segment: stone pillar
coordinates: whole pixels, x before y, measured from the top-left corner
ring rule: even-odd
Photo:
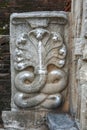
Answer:
[[[68,29],[68,13],[55,11],[51,12],[47,11],[49,12],[40,12],[22,13],[18,13],[20,14],[15,13],[11,15],[10,26],[10,41],[11,63],[11,83],[12,87],[11,106],[11,111],[3,111],[2,116],[4,122],[4,126],[6,130],[17,130],[40,129],[47,129],[46,126],[45,122],[46,114],[49,112],[58,112],[56,111],[62,112],[64,108],[64,103],[66,102],[68,83],[68,68],[69,68],[67,55],[68,56],[69,56],[68,51],[68,40],[69,36]]]
[[[82,2],[83,4],[82,0],[72,0],[71,15],[71,22],[70,20],[71,28],[71,54],[72,55],[71,62],[72,60],[71,65],[71,88],[70,92],[71,94],[70,99],[71,97],[70,108],[71,114],[77,118],[80,119],[80,114],[81,102],[81,98],[80,94],[81,92],[79,78],[79,72],[80,60],[82,56],[82,46],[83,46],[81,34],[82,26]]]
[[[87,0],[72,0],[72,21],[74,29],[72,29],[73,34],[73,38],[72,42],[73,46],[73,52],[75,52],[71,55],[73,55],[73,65],[72,69],[73,71],[71,72],[74,72],[72,78],[73,76],[72,82],[74,82],[74,88],[75,88],[74,90],[72,85],[72,95],[75,96],[74,92],[75,94],[76,92],[76,103],[74,99],[73,101],[73,97],[72,98],[73,106],[76,118],[79,119],[80,123],[80,129],[83,130],[87,130]]]

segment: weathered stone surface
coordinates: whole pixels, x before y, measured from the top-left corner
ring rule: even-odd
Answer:
[[[76,127],[75,121],[67,114],[53,114],[49,113],[47,116],[47,121],[46,121],[48,126],[50,130],[78,130]]]
[[[47,130],[47,126],[45,124],[46,119],[46,115],[45,115],[44,111],[38,111],[40,112],[31,111],[33,112],[29,111],[13,111],[15,112],[11,111],[4,111],[2,114],[3,119],[4,123],[4,128],[7,130],[38,130],[36,129],[41,130],[45,130],[43,129]]]
[[[87,125],[87,110],[86,112],[87,106],[87,87],[86,89],[87,85],[87,0],[78,0],[74,1],[74,0],[72,2],[72,15],[73,13],[72,21],[74,29],[73,30],[73,50],[76,50],[75,53],[76,51],[75,55],[73,52],[72,55],[73,59],[72,74],[73,75],[72,78],[72,83],[74,83],[72,87],[72,92],[71,92],[73,96],[72,97],[73,106],[76,118],[78,118],[80,123],[80,129],[83,130],[87,130],[86,123]],[[74,40],[75,39],[82,39],[79,42],[79,43]],[[76,46],[74,46],[78,44],[79,45],[77,50]]]
[[[11,47],[11,62],[12,84],[12,109],[18,109],[22,108],[23,109],[28,108],[26,109],[38,108],[51,109],[56,108],[60,106],[63,100],[63,95],[62,97],[61,92],[67,87],[68,71],[68,63],[66,57],[67,53],[67,49],[66,44],[68,44],[68,37],[64,36],[67,35],[62,30],[66,29],[66,25],[68,20],[67,13],[60,11],[62,12],[57,12],[55,11],[51,12],[47,11],[49,12],[36,12],[28,13],[16,14],[16,13],[11,16],[11,33],[10,37]]]
[[[81,128],[83,130],[87,130],[87,84],[83,84],[81,87],[81,122],[80,120]]]
[[[20,13],[19,12],[41,11],[45,10],[43,11],[49,10],[49,11],[53,10],[57,10],[57,11],[59,10],[70,11],[71,1],[69,0],[62,0],[64,1],[58,0],[32,0],[34,1],[30,0],[0,0],[0,34],[3,35],[5,35],[4,38],[5,39],[7,39],[7,37],[5,34],[9,35],[9,17],[12,12],[16,12]],[[1,90],[0,97],[0,111],[5,110],[9,110],[10,108],[10,102],[11,104],[10,98],[11,98],[10,94],[11,90],[10,75],[10,66],[9,62],[10,64],[9,53],[9,43],[6,43],[9,41],[5,41],[2,43],[1,44],[2,40],[1,36],[0,37],[0,65],[1,63],[0,68],[0,92]],[[0,124],[2,123],[1,120],[1,112],[0,115]]]
[[[11,108],[11,112],[3,112],[2,116],[4,123],[5,128],[8,129],[22,129],[19,124],[23,123],[23,129],[30,129],[38,127],[38,123],[37,122],[35,127],[34,125],[34,121],[38,120],[38,119],[41,115],[41,121],[42,119],[42,114],[41,110],[44,111],[44,115],[49,111],[53,111],[61,107],[62,108],[67,93],[68,83],[68,63],[67,56],[68,48],[67,50],[68,42],[68,14],[65,12],[59,11],[61,12],[55,11],[48,11],[44,12],[40,12],[22,13],[19,14],[15,13],[11,15],[10,28],[10,39],[11,61],[11,79],[12,87]],[[40,126],[42,130],[42,123],[40,122],[39,121],[39,126]],[[24,121],[24,119],[28,119],[28,123]],[[20,115],[21,111],[23,111],[23,115]],[[25,112],[30,109],[30,112]],[[31,123],[33,123],[32,127]],[[38,112],[39,114],[36,113]],[[29,117],[26,116],[28,115]],[[30,118],[32,117],[33,119]],[[19,118],[19,123],[18,121]]]
[[[69,80],[71,81],[69,84],[70,88],[69,93],[70,101],[69,106],[70,104],[70,110],[71,114],[77,118],[80,123],[81,130],[86,130],[87,118],[87,88],[86,90],[87,82],[87,26],[87,0],[72,0],[72,13],[71,30],[71,34],[68,33],[67,19],[67,14],[63,12],[47,12],[43,15],[40,11],[39,14],[35,13],[28,14],[22,13],[24,14],[16,14],[12,15],[11,20],[11,40],[12,72],[12,111],[16,110],[17,111],[29,109],[27,110],[32,110],[38,111],[43,109],[46,114],[50,110],[56,110],[53,108],[58,108],[63,102],[65,98],[66,92],[68,72],[68,67],[70,66],[69,70],[70,70]],[[78,129],[73,126],[70,128],[68,123],[66,123],[70,121],[69,120],[64,124],[68,124],[68,126],[68,128],[64,128],[69,130]],[[67,58],[67,47],[69,50],[68,59],[71,61],[69,66]],[[68,38],[70,35],[70,46],[68,46]],[[58,121],[62,122],[59,117]],[[63,129],[63,126],[59,130]],[[64,122],[64,117],[62,121]],[[51,52],[52,49],[52,54]]]

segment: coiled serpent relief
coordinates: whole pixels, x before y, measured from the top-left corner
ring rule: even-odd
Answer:
[[[15,95],[14,98],[14,103],[19,107],[24,108],[28,108],[37,107],[37,106],[49,109],[57,108],[61,104],[62,100],[62,96],[61,93],[65,88],[67,85],[67,73],[62,69],[65,64],[66,51],[66,47],[63,42],[63,39],[60,33],[56,32],[50,32],[47,30],[40,28],[38,28],[31,31],[27,34],[23,33],[22,35],[17,38],[16,45],[14,62],[14,66],[17,71],[19,71],[15,79],[15,86],[18,91]],[[55,66],[55,69],[49,70],[48,71],[48,67],[51,65]],[[29,67],[33,67],[34,69],[32,72],[31,70],[30,72]]]

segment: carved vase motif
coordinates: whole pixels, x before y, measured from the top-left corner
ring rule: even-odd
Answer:
[[[67,86],[67,78],[68,80],[67,74],[68,76],[66,69],[64,69],[66,62],[67,49],[66,44],[64,40],[64,33],[62,32],[66,23],[67,19],[66,13],[62,12],[58,13],[57,15],[55,11],[53,14],[54,15],[52,21],[51,18],[53,16],[49,16],[49,19],[47,18],[48,12],[46,12],[46,16],[38,16],[36,14],[36,18],[34,19],[25,16],[25,18],[24,19],[22,15],[22,18],[14,15],[12,18],[12,24],[21,30],[19,24],[23,24],[21,26],[23,25],[22,30],[17,33],[16,31],[15,41],[11,44],[15,44],[13,48],[14,54],[12,51],[12,55],[14,70],[15,71],[14,84],[16,91],[13,97],[13,101],[16,106],[20,108],[30,109],[35,108],[40,108],[51,109],[56,108],[60,106],[64,100],[64,98],[62,94],[61,94]],[[27,30],[26,28],[27,25]]]
[[[69,56],[68,53],[69,36],[68,13],[64,12],[54,11],[44,11],[40,12],[19,13],[15,13],[11,15],[10,24],[10,42],[11,64],[11,88],[12,92],[11,99],[11,111],[3,111],[2,116],[2,117],[4,124],[4,128],[7,130],[48,130],[46,123],[47,116],[46,116],[48,112],[64,112],[63,109],[65,104],[67,103],[68,96],[67,92],[68,84],[68,74],[69,66],[68,61],[69,61],[67,57]],[[65,112],[66,112],[70,109],[68,109]]]

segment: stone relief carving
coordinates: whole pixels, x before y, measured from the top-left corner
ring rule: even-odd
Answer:
[[[19,36],[16,41],[16,45],[14,61],[14,66],[17,71],[19,71],[19,72],[15,78],[15,86],[16,88],[19,92],[16,93],[14,97],[14,101],[17,106],[23,108],[29,108],[37,106],[43,107],[49,109],[55,108],[59,106],[61,104],[62,100],[62,95],[59,93],[62,92],[64,90],[67,84],[67,73],[62,69],[65,64],[66,54],[66,47],[64,43],[63,42],[63,38],[61,34],[56,32],[51,32],[45,29],[41,28],[37,28],[35,29],[34,29],[28,33],[24,33]],[[47,67],[51,65],[51,64],[57,67],[55,68],[57,69],[52,70],[49,72],[48,73]],[[34,68],[34,71],[32,72],[25,70],[23,70],[30,66]]]
[[[64,112],[64,108],[66,107],[67,103],[68,93],[67,95],[68,90],[65,88],[69,85],[67,84],[68,80],[68,72],[69,68],[67,56],[68,48],[68,40],[69,26],[67,23],[69,14],[65,12],[61,11],[42,11],[44,12],[40,12],[18,13],[20,14],[15,13],[11,15],[10,30],[10,42],[11,64],[11,83],[12,87],[11,104],[11,111],[6,112],[8,111],[2,113],[2,117],[4,122],[4,126],[6,130],[9,129],[23,129],[30,130],[34,129],[41,130],[46,130],[48,129],[46,125],[46,116],[48,112],[55,112],[59,111]],[[69,108],[66,108],[65,112],[67,112]]]

